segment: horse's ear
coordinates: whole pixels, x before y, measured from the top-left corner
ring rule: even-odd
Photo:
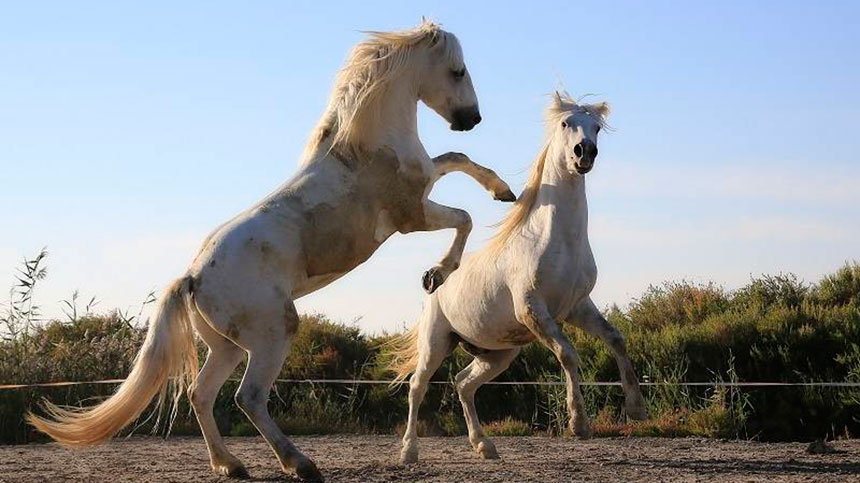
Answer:
[[[557,108],[561,108],[563,104],[563,102],[560,93],[556,90],[553,95],[553,102],[555,107]]]
[[[422,30],[429,35],[429,41],[428,45],[430,48],[434,47],[439,43],[440,37],[440,32],[438,28],[436,28],[432,21],[425,16],[421,15],[421,23],[418,28]]]
[[[440,42],[442,34],[438,31],[435,31],[429,34],[430,38],[429,42],[429,46],[431,49],[437,46]]]
[[[598,103],[591,106],[595,111],[599,113],[602,118],[608,117],[611,111],[611,107],[607,102],[603,101]]]

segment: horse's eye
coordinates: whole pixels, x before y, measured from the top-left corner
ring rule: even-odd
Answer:
[[[599,125],[597,126],[596,127],[596,133],[599,133],[601,128]]]
[[[452,74],[455,79],[462,79],[465,75],[466,71],[464,67],[463,69],[456,70],[452,70]]]
[[[566,128],[565,129],[568,127],[568,123],[566,121],[562,121],[561,124],[562,128]]]

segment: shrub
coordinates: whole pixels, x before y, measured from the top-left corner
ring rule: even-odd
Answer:
[[[746,286],[735,292],[732,298],[733,305],[740,308],[753,307],[765,308],[775,305],[783,305],[789,307],[799,307],[807,297],[810,291],[809,286],[798,280],[794,274],[780,274],[775,276],[765,275],[758,279],[754,279]]]
[[[653,330],[672,325],[681,326],[700,323],[712,314],[719,313],[726,309],[728,305],[728,297],[722,288],[712,283],[702,284],[696,284],[686,281],[664,283],[662,287],[650,286],[644,295],[632,303],[627,314],[630,319],[635,320],[637,325]]]
[[[851,263],[847,263],[833,274],[827,275],[819,282],[814,292],[816,302],[826,306],[852,306],[856,308],[860,308],[860,264],[855,262]]]
[[[486,436],[529,436],[533,434],[532,428],[529,423],[508,417],[506,419],[491,422],[482,426]]]
[[[792,275],[763,276],[731,293],[714,284],[668,283],[652,288],[625,310],[614,305],[606,312],[607,319],[626,335],[630,357],[642,380],[665,383],[692,381],[860,381],[860,308],[858,304],[860,264],[847,264],[815,285],[806,285]],[[765,440],[810,439],[857,433],[860,428],[860,390],[853,388],[732,388],[694,387],[665,384],[643,388],[651,420],[628,423],[622,411],[624,397],[619,387],[583,387],[586,404],[597,435],[699,435],[713,437],[741,437],[752,435]],[[66,320],[40,321],[33,293],[44,276],[44,254],[27,261],[0,321],[0,383],[109,379],[126,377],[145,334],[145,323],[118,311],[97,314],[88,309],[78,311],[73,296]],[[277,382],[269,406],[276,421],[290,434],[319,434],[335,432],[389,432],[401,430],[407,410],[406,386]],[[354,324],[338,324],[319,314],[303,315],[291,354],[280,375],[282,379],[334,378],[387,379],[383,351],[388,335],[368,337]],[[486,385],[476,394],[476,406],[489,434],[565,433],[568,425],[564,386]],[[111,394],[114,385],[87,385],[0,391],[0,443],[21,443],[40,438],[22,422],[25,410],[35,408],[41,396],[63,405],[91,404]],[[419,434],[453,435],[466,433],[461,406],[452,384],[431,384],[420,411]],[[539,345],[531,343],[498,379],[502,381],[564,381],[564,376],[553,354]],[[566,324],[563,328],[580,353],[584,380],[619,380],[615,358],[603,343]],[[220,392],[215,404],[215,421],[225,434],[257,434],[233,401],[241,368]],[[447,358],[432,380],[450,382],[472,359],[459,347]],[[198,434],[195,420],[185,401],[174,427],[175,433]]]

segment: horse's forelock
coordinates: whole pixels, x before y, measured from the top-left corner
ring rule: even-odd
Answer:
[[[545,111],[545,119],[546,125],[550,128],[556,126],[561,119],[566,116],[577,111],[584,112],[590,116],[603,127],[607,126],[606,119],[609,113],[610,108],[608,102],[588,103],[581,103],[582,99],[590,95],[587,94],[575,100],[566,90],[558,90],[553,95],[553,100]]]

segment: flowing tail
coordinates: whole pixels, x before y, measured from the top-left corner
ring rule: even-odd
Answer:
[[[396,385],[406,380],[417,368],[418,356],[418,334],[420,322],[411,329],[405,333],[396,336],[385,345],[390,347],[388,353],[390,358],[387,363],[387,368],[397,374],[391,385]]]
[[[158,398],[156,410],[160,411],[172,392],[171,422],[175,416],[179,400],[184,392],[195,383],[198,365],[194,334],[189,317],[186,299],[190,292],[188,279],[182,278],[175,281],[168,287],[154,314],[144,342],[136,357],[131,373],[110,398],[95,406],[87,408],[61,408],[45,400],[44,409],[49,417],[45,419],[28,412],[26,419],[31,425],[63,445],[79,447],[97,445],[116,435],[120,430],[139,417],[157,394]]]

